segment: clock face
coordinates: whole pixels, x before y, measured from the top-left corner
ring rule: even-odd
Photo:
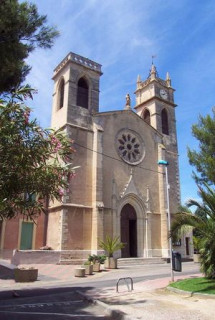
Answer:
[[[161,89],[160,92],[161,99],[162,98],[166,100],[168,97],[168,96],[167,92],[163,89]]]

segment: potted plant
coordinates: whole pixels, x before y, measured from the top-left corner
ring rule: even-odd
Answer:
[[[97,260],[100,264],[104,264],[106,260],[107,256],[105,255],[99,255],[97,256]]]
[[[14,269],[14,273],[15,281],[18,282],[32,282],[37,280],[38,274],[38,269],[32,268],[34,267],[28,268],[21,267],[19,268]]]
[[[108,235],[107,235],[105,239],[105,241],[100,241],[99,246],[106,252],[107,256],[106,260],[105,261],[105,267],[111,269],[116,269],[117,267],[117,259],[113,257],[114,252],[115,252],[123,248],[124,248],[125,244],[120,241],[119,237],[115,237],[113,238]]]
[[[90,261],[86,261],[82,267],[86,268],[85,269],[85,274],[88,275],[92,275],[93,273],[93,266]]]
[[[94,255],[89,255],[88,260],[93,266],[93,272],[99,272],[100,270],[100,264],[99,259],[97,255],[93,254]]]

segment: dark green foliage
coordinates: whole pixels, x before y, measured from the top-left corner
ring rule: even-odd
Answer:
[[[176,288],[180,290],[188,291],[192,293],[211,294],[215,295],[215,282],[212,278],[211,280],[204,278],[193,278],[189,279],[186,279],[171,283],[169,286]]]
[[[195,138],[199,141],[199,151],[188,149],[188,155],[190,164],[196,168],[197,173],[193,174],[195,179],[198,183],[206,182],[209,184],[215,184],[215,125],[215,108],[212,108],[212,116],[208,115],[204,117],[200,116],[198,124],[192,125],[192,133]]]
[[[0,73],[1,77],[0,84],[0,93],[7,92],[19,86],[24,80],[30,70],[30,66],[26,65],[25,60],[31,51],[33,51],[36,47],[45,48],[51,48],[54,40],[58,35],[58,31],[53,27],[46,26],[47,17],[43,15],[39,15],[36,5],[26,2],[19,3],[17,0],[0,0]]]
[[[106,255],[98,255],[92,254],[94,255],[89,255],[88,260],[89,262],[93,264],[98,263],[102,264],[104,263],[106,259]]]
[[[198,247],[200,255],[201,265],[201,270],[207,278],[215,278],[215,191],[211,188],[204,182],[204,189],[201,187],[199,187],[199,193],[202,199],[202,203],[191,199],[188,203],[188,208],[194,206],[198,209],[195,214],[186,211],[182,211],[176,214],[171,228],[171,236],[172,236],[185,226],[189,226],[193,227],[194,232],[198,238]]]
[[[99,255],[98,258],[98,262],[99,260],[100,264],[104,264],[104,263],[106,259],[106,255]]]
[[[35,120],[30,119],[31,110],[24,103],[25,99],[29,97],[32,98],[32,88],[25,87],[9,96],[6,101],[0,100],[0,198],[0,220],[4,218],[10,219],[20,213],[24,216],[32,219],[40,213],[45,211],[46,206],[45,199],[56,199],[61,200],[65,189],[68,188],[69,180],[73,174],[73,169],[71,166],[71,157],[74,150],[71,146],[71,143],[62,131],[56,131],[48,129],[42,129]]]

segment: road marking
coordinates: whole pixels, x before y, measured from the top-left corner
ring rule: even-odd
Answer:
[[[0,313],[5,313],[9,314],[7,313],[14,314],[21,314],[38,315],[57,315],[62,316],[66,317],[65,316],[73,318],[82,317],[87,317],[92,318],[92,313],[91,315],[83,314],[74,314],[74,315],[63,313],[52,313],[36,312],[24,312],[8,311],[0,311]],[[96,318],[103,318],[104,320],[104,315],[96,315]]]
[[[43,303],[26,304],[14,305],[16,304],[10,305],[2,305],[1,304],[0,309],[3,308],[19,307],[23,308],[30,307],[45,306],[62,305],[69,305],[73,304],[80,303],[84,302],[84,300],[74,300],[76,301],[72,301],[56,302],[58,301]]]

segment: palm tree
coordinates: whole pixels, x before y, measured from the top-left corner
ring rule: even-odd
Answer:
[[[108,256],[109,257],[113,257],[113,253],[118,250],[123,248],[126,245],[120,241],[119,237],[115,237],[113,238],[108,235],[107,234],[105,241],[100,241],[99,243],[99,247],[103,249],[104,249]]]
[[[182,228],[186,226],[194,227],[192,228],[198,236],[199,241],[198,242],[200,256],[201,270],[205,275],[206,278],[215,279],[215,190],[211,189],[205,182],[204,189],[198,185],[199,190],[199,194],[202,199],[202,203],[195,200],[189,200],[187,204],[187,208],[194,206],[198,209],[196,211],[194,214],[190,211],[182,211],[178,213],[175,217],[171,227],[171,238]]]

